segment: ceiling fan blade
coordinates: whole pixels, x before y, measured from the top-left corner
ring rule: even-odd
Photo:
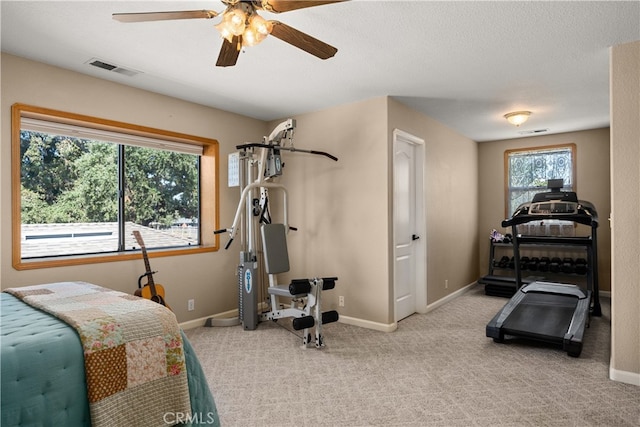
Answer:
[[[223,42],[216,65],[222,67],[233,66],[236,64],[238,57],[240,53],[239,44],[241,44],[240,36],[234,36],[231,43],[227,39],[223,39]]]
[[[273,25],[271,35],[313,55],[321,59],[327,59],[333,57],[337,51],[337,48],[327,44],[309,35],[278,21],[270,21]]]
[[[128,13],[116,13],[112,14],[113,19],[122,22],[140,22],[166,20],[189,19],[196,19],[200,18],[209,19],[216,17],[219,13],[209,10],[194,10],[192,11],[178,11],[156,12]]]
[[[261,0],[261,8],[267,11],[275,13],[279,13],[294,10],[311,7],[345,1],[347,0]]]

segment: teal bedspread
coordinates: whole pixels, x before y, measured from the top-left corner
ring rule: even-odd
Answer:
[[[30,306],[10,294],[0,293],[1,394],[0,423],[3,427],[35,425],[42,426],[91,426],[84,369],[84,358],[81,343],[75,329],[53,316]],[[208,386],[203,370],[187,337],[182,333],[187,369],[192,414],[166,414],[167,426],[182,421],[187,425],[200,425],[219,426],[219,420],[213,397]]]

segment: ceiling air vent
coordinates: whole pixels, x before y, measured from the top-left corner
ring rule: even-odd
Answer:
[[[525,131],[519,131],[518,133],[522,135],[529,135],[547,132],[550,130],[548,128],[546,129],[531,130]]]
[[[121,74],[131,77],[141,73],[138,71],[126,68],[111,64],[102,60],[95,58],[93,58],[86,62],[87,64],[104,70]]]

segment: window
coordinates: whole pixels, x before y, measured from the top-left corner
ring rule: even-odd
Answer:
[[[217,226],[217,142],[213,140],[84,116],[17,104],[13,108],[12,159],[13,221],[13,263],[15,268],[21,269],[111,261],[137,257],[140,248],[131,232],[139,230],[151,257],[217,250],[217,241],[212,232]]]
[[[505,150],[506,217],[510,217],[520,204],[530,202],[535,194],[546,190],[548,179],[564,179],[564,190],[575,191],[576,186],[575,171],[576,148],[575,144],[566,144],[568,145],[540,147],[523,150]]]

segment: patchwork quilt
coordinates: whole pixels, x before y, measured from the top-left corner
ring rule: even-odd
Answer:
[[[164,306],[151,301],[84,282],[63,282],[16,288],[4,290],[30,305],[58,317],[76,329],[82,343],[92,426],[167,426],[167,414],[191,414],[191,409],[182,337],[174,314]]]

